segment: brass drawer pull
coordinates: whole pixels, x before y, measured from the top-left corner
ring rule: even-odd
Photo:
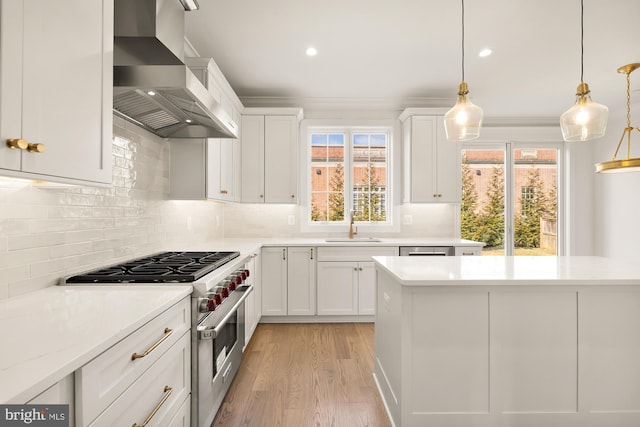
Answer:
[[[160,345],[172,334],[173,330],[169,328],[165,328],[164,332],[164,336],[160,339],[143,353],[142,354],[134,353],[132,354],[131,359],[134,360],[145,357],[149,354]]]
[[[164,389],[164,393],[163,397],[143,423],[141,424],[134,423],[131,427],[145,427],[151,420],[170,396],[172,392],[173,388],[169,386],[165,386]]]
[[[23,139],[7,139],[6,143],[9,148],[16,149],[26,149],[29,145],[29,143]]]
[[[29,143],[27,147],[27,151],[37,153],[42,153],[46,151],[46,148],[44,144],[36,143]]]

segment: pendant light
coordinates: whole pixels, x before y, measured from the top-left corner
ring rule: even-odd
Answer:
[[[574,105],[563,114],[560,119],[561,130],[565,141],[585,141],[601,137],[605,134],[608,116],[608,108],[601,104],[592,101],[588,84],[583,81],[584,57],[584,0],[581,0],[581,80],[576,92],[576,101]]]
[[[630,73],[640,67],[640,63],[632,63],[618,68],[618,73],[626,73],[627,91],[627,99],[626,103],[627,109],[627,125],[618,144],[612,159],[611,161],[601,162],[596,164],[596,172],[601,173],[610,173],[621,172],[640,171],[640,158],[630,158],[631,144],[631,132],[634,130],[640,132],[640,128],[631,126],[630,113]],[[617,160],[616,157],[626,134],[627,138],[627,158],[622,160]]]
[[[457,103],[444,115],[444,122],[446,137],[448,141],[462,141],[474,139],[479,137],[483,114],[482,109],[466,98],[469,91],[468,86],[464,79],[464,40],[464,0],[461,0],[462,7],[462,81],[459,86]]]

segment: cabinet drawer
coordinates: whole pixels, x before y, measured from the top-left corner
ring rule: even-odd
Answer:
[[[76,371],[76,396],[78,425],[86,425],[94,419],[110,404],[120,395],[174,344],[186,332],[190,329],[190,298],[187,297],[177,304],[152,320]],[[146,356],[133,359],[134,354],[141,356],[147,352]]]
[[[371,261],[371,256],[397,256],[399,251],[398,247],[377,246],[342,246],[338,247],[318,247],[317,252],[317,261]]]
[[[141,425],[153,414],[146,427],[161,426],[167,426],[178,412],[189,395],[190,391],[190,333],[184,333],[174,345],[167,351],[138,379],[103,412],[90,426],[95,427],[101,427]]]
[[[173,419],[169,422],[168,427],[190,427],[190,402],[191,400],[189,395],[188,397],[182,405],[178,410],[178,412],[174,415]]]
[[[480,256],[481,254],[481,247],[455,247],[455,256]]]

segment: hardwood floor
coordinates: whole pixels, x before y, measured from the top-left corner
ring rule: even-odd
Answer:
[[[390,424],[372,376],[374,352],[374,325],[366,323],[337,323],[333,324],[259,324],[244,354],[244,359],[236,377],[212,426],[234,427],[238,426],[257,427],[386,427]]]

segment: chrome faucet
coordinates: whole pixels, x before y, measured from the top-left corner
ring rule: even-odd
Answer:
[[[352,208],[350,211],[350,216],[349,235],[349,239],[353,239],[354,235],[357,234],[357,231],[354,231],[354,211]]]

